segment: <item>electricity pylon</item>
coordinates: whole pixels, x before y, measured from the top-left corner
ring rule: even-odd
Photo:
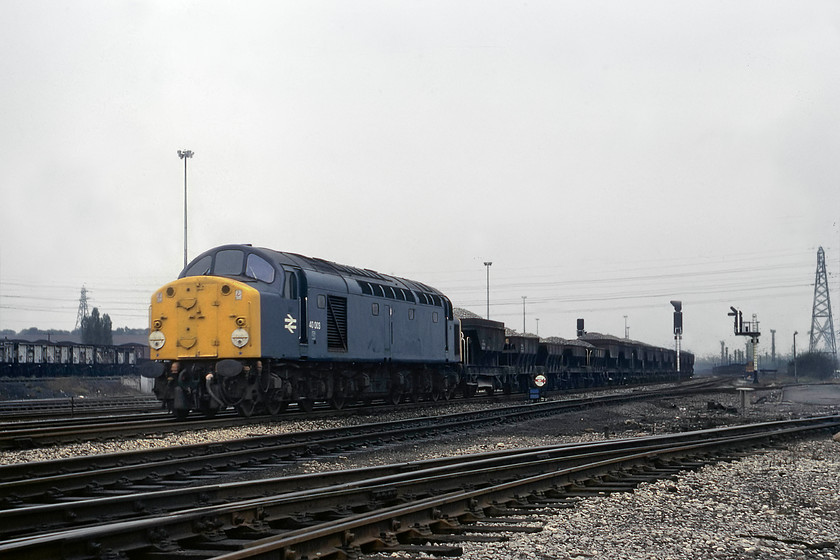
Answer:
[[[82,321],[85,318],[89,315],[88,309],[87,296],[87,289],[83,286],[81,290],[79,305],[76,322],[74,330],[77,330],[81,327]]]
[[[836,345],[830,301],[824,251],[820,246],[817,255],[817,265],[815,281],[809,351],[813,353],[817,352],[828,353],[836,360]],[[824,344],[823,349],[819,349],[821,340]]]

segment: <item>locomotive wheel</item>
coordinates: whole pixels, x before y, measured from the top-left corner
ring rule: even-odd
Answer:
[[[432,399],[437,400],[442,399],[447,401],[451,399],[454,393],[455,389],[448,376],[441,376],[433,383]]]
[[[235,407],[239,415],[245,417],[251,417],[256,409],[256,402],[253,400],[243,400]]]
[[[348,401],[347,395],[349,390],[348,386],[351,384],[346,379],[339,375],[333,379],[332,393],[329,402],[331,407],[336,410],[340,410],[344,408]]]
[[[214,418],[217,414],[219,410],[220,409],[214,408],[202,408],[201,411],[205,418],[210,419]]]
[[[288,407],[289,401],[283,399],[279,392],[275,392],[270,395],[266,404],[268,411],[271,415],[276,415],[281,413],[285,411]]]

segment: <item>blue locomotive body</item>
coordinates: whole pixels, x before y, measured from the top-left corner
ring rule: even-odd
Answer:
[[[449,363],[458,361],[458,345],[455,340],[455,323],[451,303],[442,293],[423,284],[400,278],[295,254],[239,245],[218,247],[201,255],[181,274],[181,278],[202,275],[241,277],[243,275],[215,269],[219,253],[241,252],[244,263],[254,254],[275,269],[261,274],[271,282],[254,280],[251,284],[260,292],[262,356],[270,358],[346,362],[380,362]]]
[[[403,399],[449,398],[458,382],[460,355],[458,323],[449,300],[440,291],[418,282],[309,257],[245,245],[224,245],[201,254],[182,272],[179,278],[152,298],[150,344],[159,346],[152,355],[159,365],[146,370],[145,375],[156,378],[155,392],[174,410],[182,414],[197,409],[210,414],[231,404],[247,415],[260,407],[277,412],[293,401],[308,409],[314,401],[327,401],[340,408],[346,401],[384,398],[395,403]],[[231,332],[231,344],[224,338]]]

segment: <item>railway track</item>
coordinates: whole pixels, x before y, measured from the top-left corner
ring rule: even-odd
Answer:
[[[161,409],[161,403],[152,396],[119,396],[115,397],[77,397],[37,399],[0,400],[0,420],[27,420],[32,418],[77,416],[75,415],[110,414],[128,411],[153,411]]]
[[[137,437],[151,433],[174,433],[192,430],[221,428],[268,421],[289,421],[353,415],[368,413],[372,410],[385,410],[394,409],[394,405],[369,407],[351,407],[338,411],[323,407],[310,412],[298,412],[290,411],[279,416],[267,416],[247,418],[236,415],[233,411],[226,411],[211,419],[195,417],[177,422],[170,414],[161,411],[125,414],[112,414],[104,418],[100,416],[79,417],[70,419],[61,417],[4,423],[0,429],[0,450],[23,449],[87,441]],[[702,380],[685,383],[673,388],[652,390],[640,388],[624,394],[599,397],[569,398],[559,397],[570,406],[581,404],[595,405],[600,403],[627,402],[621,399],[658,398],[671,395],[684,395],[699,392],[707,392],[718,384],[717,380]],[[502,402],[522,402],[522,395],[513,395],[470,399],[477,402],[485,401]],[[430,403],[401,403],[397,409],[403,411],[424,411],[430,407]],[[542,403],[533,403],[526,406],[538,406]]]
[[[379,448],[393,442],[419,441],[452,433],[551,416],[591,407],[623,403],[652,397],[650,393],[635,393],[518,405],[467,412],[419,417],[409,419],[265,436],[222,442],[150,449],[22,464],[0,465],[0,508],[16,507],[22,504],[49,503],[74,497],[81,499],[103,493],[131,491],[132,487],[162,489],[185,485],[224,473],[231,473],[244,469],[266,469],[305,458],[321,457],[363,449]]]
[[[379,448],[391,442],[421,441],[447,434],[556,415],[583,409],[624,403],[676,394],[672,388],[655,392],[639,392],[524,404],[442,415],[434,414],[400,420],[309,431],[250,437],[237,440],[94,455],[47,461],[0,465],[0,508],[94,496],[106,493],[126,493],[137,487],[162,489],[194,483],[212,475],[231,474],[243,469],[266,469],[303,459]],[[140,421],[120,427],[117,433],[148,434],[158,427],[155,421]],[[678,388],[677,393],[690,393],[700,389],[696,387]],[[85,433],[98,427],[84,426]],[[16,432],[11,430],[3,436],[15,436]],[[237,422],[248,422],[243,418],[233,417]],[[185,429],[182,423],[177,423],[178,429]],[[113,434],[113,428],[107,428],[108,433]]]
[[[344,558],[372,552],[407,551],[433,553],[457,553],[457,540],[517,529],[516,518],[527,518],[534,509],[572,507],[576,501],[591,495],[632,490],[636,485],[746,453],[778,441],[840,426],[840,416],[828,416],[647,437],[504,451],[344,471],[222,485],[215,484],[153,492],[136,488],[117,495],[58,500],[56,504],[20,506],[0,513],[0,558],[59,557],[73,559],[120,557],[135,559],[197,557],[229,560],[249,558]]]

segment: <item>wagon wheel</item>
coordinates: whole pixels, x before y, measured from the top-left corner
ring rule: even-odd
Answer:
[[[402,394],[400,387],[392,387],[390,391],[386,400],[390,404],[397,405],[401,402]]]
[[[309,398],[301,398],[297,401],[299,406],[303,411],[309,413],[313,411],[314,405],[314,401]]]
[[[342,387],[338,390],[333,392],[333,394],[330,400],[331,405],[335,410],[339,410],[343,409],[347,402],[345,390]]]
[[[239,402],[235,407],[237,412],[240,416],[247,417],[251,417],[256,409],[256,402],[250,399],[246,399]]]

